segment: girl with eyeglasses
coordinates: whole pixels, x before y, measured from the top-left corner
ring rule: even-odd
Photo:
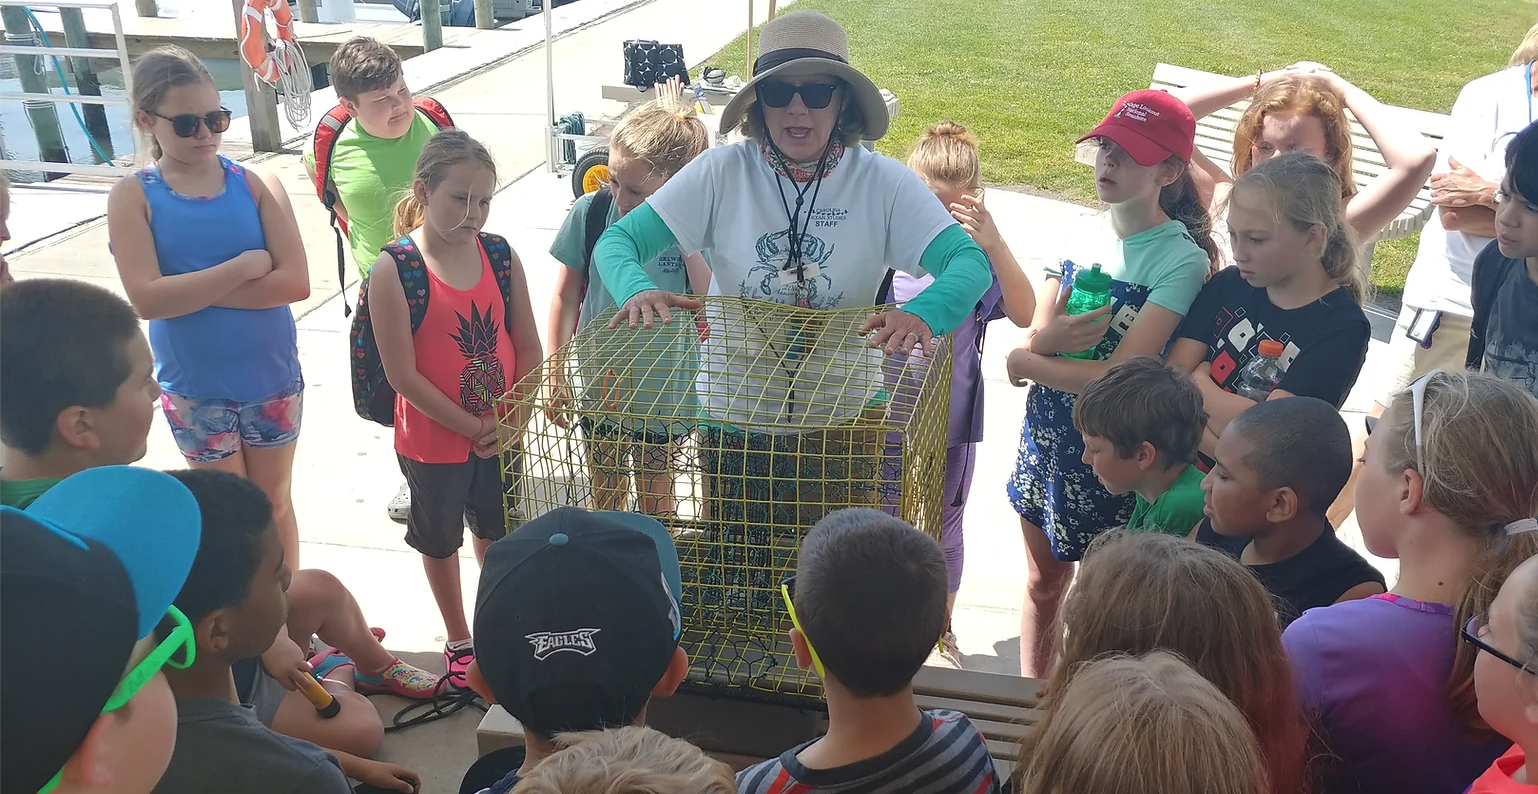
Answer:
[[[295,325],[289,305],[310,295],[306,257],[288,196],[274,175],[260,176],[218,153],[231,120],[205,67],[190,53],[175,47],[161,47],[142,55],[133,65],[133,122],[150,140],[154,162],[113,186],[107,206],[111,247],[128,299],[147,321],[156,377],[163,391],[161,404],[177,444],[191,467],[231,471],[255,481],[272,502],[288,566],[299,568],[299,537],[290,494],[295,446],[300,427],[304,384],[297,356]]]
[[[1473,616],[1464,630],[1463,639],[1479,650],[1473,669],[1480,716],[1493,728],[1515,744],[1475,781],[1469,794],[1533,794],[1538,791],[1538,774],[1528,769],[1526,760],[1530,753],[1538,753],[1538,557],[1527,559],[1509,576],[1487,613]]]
[[[1433,371],[1394,397],[1383,417],[1372,426],[1356,491],[1356,512],[1368,551],[1400,562],[1400,578],[1388,593],[1308,611],[1286,629],[1283,640],[1296,670],[1304,704],[1316,719],[1334,761],[1325,772],[1323,791],[1411,791],[1439,794],[1460,792],[1510,745],[1483,717],[1474,697],[1478,648],[1457,638],[1472,617],[1487,612],[1507,575],[1538,551],[1538,397],[1507,381],[1478,373]]]

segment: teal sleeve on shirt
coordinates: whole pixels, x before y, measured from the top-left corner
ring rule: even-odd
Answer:
[[[668,248],[677,244],[676,237],[656,211],[648,203],[643,203],[610,226],[598,240],[593,252],[593,265],[618,306],[622,306],[638,292],[659,288],[646,273],[642,263],[651,261]]]
[[[586,237],[586,221],[591,203],[595,194],[587,194],[577,199],[563,224],[552,242],[549,251],[552,257],[566,267],[579,270],[584,268],[584,249]]]
[[[934,334],[944,334],[953,330],[967,317],[992,282],[992,274],[986,254],[959,224],[952,224],[940,232],[924,250],[919,263],[921,268],[935,277],[935,281],[905,305],[903,309],[925,321]]]

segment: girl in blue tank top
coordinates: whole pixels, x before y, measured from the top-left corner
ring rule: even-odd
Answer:
[[[282,184],[265,180],[218,154],[221,136],[231,121],[207,72],[196,58],[174,47],[146,52],[133,66],[134,121],[151,139],[155,162],[115,185],[109,198],[108,217],[113,254],[128,297],[140,315],[148,320],[156,377],[163,391],[162,406],[179,447],[191,466],[218,468],[248,476],[271,498],[289,566],[298,569],[298,536],[290,495],[294,447],[300,427],[303,382],[297,357],[295,325],[289,304],[309,296],[306,256]]]

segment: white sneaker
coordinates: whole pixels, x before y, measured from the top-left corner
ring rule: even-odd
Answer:
[[[403,524],[407,523],[410,511],[411,501],[409,486],[403,482],[394,498],[387,504],[387,513],[391,520]]]

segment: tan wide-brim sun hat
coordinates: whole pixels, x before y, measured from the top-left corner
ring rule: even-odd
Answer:
[[[850,64],[847,34],[841,25],[826,15],[810,10],[789,12],[770,21],[763,26],[752,77],[728,103],[721,114],[721,130],[735,129],[741,124],[748,109],[756,99],[756,85],[767,80],[814,75],[826,75],[841,79],[848,87],[849,97],[861,111],[865,121],[862,137],[867,140],[878,140],[888,132],[890,120],[887,106],[875,84]]]

